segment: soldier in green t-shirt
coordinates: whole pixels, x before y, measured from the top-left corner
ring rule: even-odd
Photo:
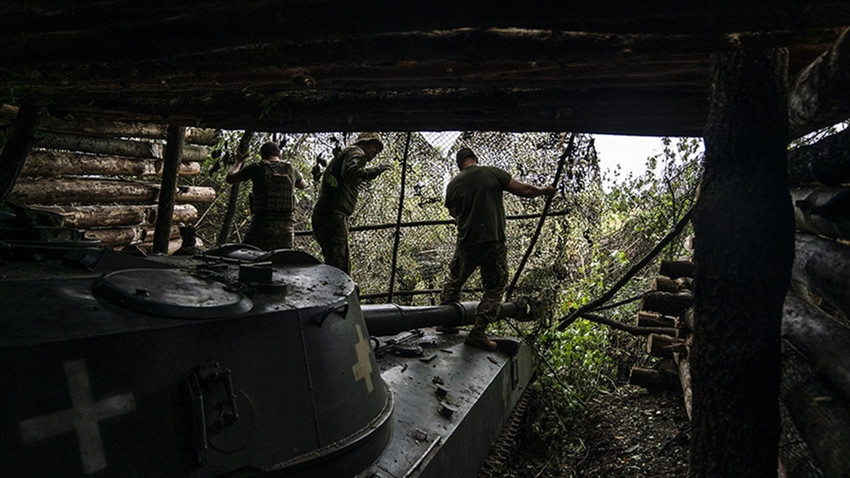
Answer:
[[[359,190],[365,182],[373,180],[382,173],[390,169],[390,165],[386,163],[373,167],[365,165],[383,150],[383,144],[377,133],[365,132],[358,135],[353,144],[344,149],[332,159],[323,172],[318,200],[312,213],[312,224],[314,236],[321,248],[325,263],[336,267],[349,274],[351,270],[350,258],[348,221],[357,203]]]
[[[503,202],[503,190],[518,196],[532,198],[544,195],[551,197],[558,191],[554,186],[539,187],[513,180],[508,172],[495,167],[480,166],[474,152],[468,148],[462,148],[457,152],[456,159],[460,172],[449,182],[446,192],[445,205],[457,224],[457,241],[449,272],[441,294],[441,304],[459,300],[462,287],[476,268],[480,268],[484,292],[476,311],[475,322],[464,343],[488,350],[495,350],[497,345],[485,335],[486,327],[497,318],[508,277],[505,240],[505,212]]]
[[[279,148],[276,143],[266,142],[260,149],[262,161],[242,167],[247,154],[240,153],[236,162],[227,173],[226,182],[232,184],[248,180],[252,181],[252,190],[250,203],[252,214],[251,224],[243,242],[267,250],[283,248],[292,249],[293,241],[293,186],[303,190],[307,185],[300,172],[289,163],[281,160]]]

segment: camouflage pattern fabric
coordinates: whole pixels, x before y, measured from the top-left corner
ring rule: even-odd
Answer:
[[[281,161],[263,161],[258,163],[261,168],[262,176],[252,180],[253,188],[251,198],[251,209],[254,214],[274,214],[291,219],[293,210],[293,184],[302,178],[289,163]]]
[[[284,248],[291,249],[293,244],[293,223],[291,219],[285,219],[280,217],[260,215],[255,214],[253,218],[248,232],[245,237],[243,242],[260,248],[264,250],[270,250]]]
[[[508,279],[508,273],[506,253],[506,245],[502,242],[490,242],[466,247],[458,241],[450,265],[449,272],[440,297],[441,303],[459,301],[462,287],[476,268],[480,268],[484,291],[480,302],[476,310],[476,319],[484,318],[488,324],[496,320],[499,313],[504,292]]]
[[[325,263],[336,267],[350,275],[351,265],[348,238],[349,233],[348,218],[346,214],[314,210],[312,217],[312,224],[314,236],[321,248]]]

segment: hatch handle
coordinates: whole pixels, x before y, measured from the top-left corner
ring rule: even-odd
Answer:
[[[196,456],[199,465],[203,465],[206,459],[207,441],[206,412],[204,402],[204,393],[213,389],[220,384],[223,386],[226,396],[224,405],[212,426],[222,429],[233,425],[239,419],[239,415],[231,377],[231,370],[220,366],[218,362],[201,365],[187,380],[194,424]]]

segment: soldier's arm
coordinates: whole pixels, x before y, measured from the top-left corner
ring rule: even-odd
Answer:
[[[544,195],[551,197],[557,192],[557,189],[551,185],[543,187],[539,187],[529,184],[510,179],[506,189],[513,194],[523,197],[532,198]]]
[[[358,181],[365,181],[374,179],[383,172],[389,169],[388,165],[382,165],[375,167],[365,167],[365,157],[360,155],[351,155],[345,159],[342,168],[344,177],[354,179]]]
[[[228,184],[232,184],[240,182],[245,180],[240,173],[244,162],[247,157],[247,153],[239,152],[237,155],[237,159],[233,166],[229,169],[225,179]]]

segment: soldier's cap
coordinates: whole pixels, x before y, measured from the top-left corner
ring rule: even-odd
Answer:
[[[459,150],[456,154],[456,162],[459,164],[464,160],[469,157],[473,157],[477,159],[477,157],[473,151],[469,148],[464,147]]]
[[[361,132],[357,137],[354,142],[356,144],[363,142],[373,141],[377,142],[379,149],[379,153],[383,148],[383,144],[378,133],[372,132]]]

